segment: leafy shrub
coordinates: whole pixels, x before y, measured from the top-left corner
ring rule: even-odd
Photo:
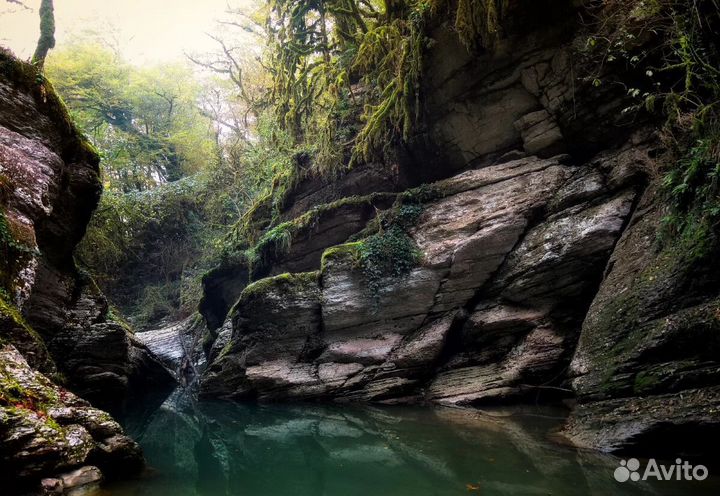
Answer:
[[[661,134],[666,153],[660,157],[664,188],[670,209],[659,237],[662,243],[681,243],[688,256],[700,255],[717,240],[720,215],[720,204],[718,183],[720,172],[720,49],[717,33],[720,29],[720,4],[715,0],[638,0],[629,2],[617,0],[604,0],[597,3],[595,30],[588,40],[589,53],[599,62],[594,84],[602,84],[600,77],[607,66],[621,64],[624,72],[634,76],[626,81],[628,95],[637,102],[625,111],[647,111],[665,119]]]

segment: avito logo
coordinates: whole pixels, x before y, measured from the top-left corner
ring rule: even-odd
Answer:
[[[660,464],[654,459],[649,459],[642,473],[640,471],[641,465],[639,460],[634,458],[620,461],[620,466],[614,470],[614,478],[619,482],[647,480],[652,479],[662,481],[673,480],[682,481],[700,481],[705,480],[708,476],[708,469],[703,465],[693,465],[678,458],[675,464],[669,465]]]

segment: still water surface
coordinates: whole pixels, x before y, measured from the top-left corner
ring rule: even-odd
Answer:
[[[547,435],[562,422],[562,412],[532,407],[480,413],[440,408],[291,405],[240,405],[210,402],[197,404],[176,394],[155,413],[127,419],[127,430],[143,445],[150,468],[142,477],[104,488],[102,496],[281,496],[380,496],[521,495],[525,496],[638,495],[720,495],[718,480],[701,482],[617,483],[612,476],[619,459],[572,449],[551,442]]]

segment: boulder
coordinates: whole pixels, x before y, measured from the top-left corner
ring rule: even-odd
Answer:
[[[142,469],[144,462],[139,446],[124,434],[122,428],[105,412],[92,407],[85,401],[67,390],[56,385],[39,372],[33,370],[19,352],[11,344],[0,347],[0,463],[4,469],[0,473],[0,481],[11,494],[40,484],[40,479],[52,474],[53,481],[43,481],[42,487],[47,491],[69,490],[99,480],[100,471],[110,476],[122,476],[135,473]],[[77,471],[67,475],[68,470]]]

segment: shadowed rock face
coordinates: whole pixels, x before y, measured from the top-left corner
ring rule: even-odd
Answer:
[[[76,267],[72,253],[83,235],[101,192],[97,155],[72,124],[65,109],[49,83],[31,67],[0,50],[0,220],[1,224],[0,283],[0,423],[2,482],[21,480],[31,485],[43,477],[77,469],[81,470],[47,483],[54,487],[96,483],[100,467],[106,476],[137,471],[143,466],[140,448],[126,436],[108,414],[91,407],[87,400],[96,406],[119,411],[146,390],[167,388],[174,380],[150,352],[121,325],[108,319],[108,303],[91,278]],[[40,371],[63,382],[72,393],[51,383]]]
[[[655,189],[650,189],[644,195],[608,266],[608,272],[587,314],[580,339],[571,364],[570,373],[579,403],[565,431],[568,437],[581,446],[592,446],[607,450],[643,450],[656,456],[666,453],[674,455],[702,453],[706,441],[718,432],[720,358],[720,267],[716,248],[700,259],[668,248],[657,250],[655,242],[664,214]]]

